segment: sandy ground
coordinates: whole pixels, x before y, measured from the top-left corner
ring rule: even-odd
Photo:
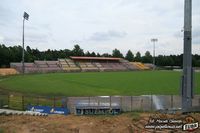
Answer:
[[[69,115],[65,116],[59,115],[50,115],[45,117],[43,116],[16,116],[18,115],[6,116],[4,115],[0,116],[0,133],[149,133],[154,132],[163,133],[167,132],[171,133],[176,132],[180,133],[184,131],[179,129],[177,130],[148,130],[143,127],[148,123],[150,117],[159,118],[183,118],[183,119],[187,116],[178,114],[174,115],[168,115],[152,113],[126,113],[121,115],[113,116],[81,116]],[[196,121],[200,121],[200,114],[190,114],[190,116],[194,117]],[[199,128],[193,132],[196,133],[200,132]]]
[[[0,68],[0,76],[13,75],[18,74],[20,73],[15,70],[16,69],[10,68]]]

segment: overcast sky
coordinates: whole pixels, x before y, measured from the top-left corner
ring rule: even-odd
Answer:
[[[146,50],[152,52],[152,47],[151,38],[158,38],[158,42],[156,44],[156,55],[161,54],[169,55],[170,54],[181,54],[183,51],[183,32],[181,32],[183,26],[184,0],[0,0],[0,44],[5,44],[6,46],[21,45],[22,39],[22,20],[23,12],[26,11],[30,16],[29,21],[25,21],[25,45],[28,45],[32,48],[38,48],[39,50],[54,49],[72,49],[75,44],[79,44],[85,51],[104,53],[111,53],[114,48],[119,49],[124,55],[129,48],[134,53],[140,51],[143,55]],[[193,54],[200,54],[200,0],[193,0]]]

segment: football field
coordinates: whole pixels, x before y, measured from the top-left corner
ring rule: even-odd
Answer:
[[[8,90],[14,92],[29,94],[43,95],[52,96],[93,96],[122,95],[126,96],[135,95],[144,95],[155,94],[162,95],[179,94],[180,90],[180,80],[181,74],[180,72],[170,71],[133,71],[131,72],[99,72],[65,73],[59,73],[39,74],[15,75],[17,76],[1,77],[0,80],[0,89],[4,90]],[[200,73],[195,73],[195,93],[200,95]]]

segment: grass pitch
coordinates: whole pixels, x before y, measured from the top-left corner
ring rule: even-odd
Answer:
[[[16,92],[24,93],[29,94],[45,95],[54,96],[87,96],[110,95],[140,95],[157,94],[161,95],[174,94],[179,94],[180,90],[179,91],[180,85],[180,79],[181,73],[172,71],[136,71],[134,72],[104,72],[70,73],[60,73],[42,74],[26,75],[22,75],[12,76],[4,78],[0,77],[0,88]],[[200,73],[195,73],[195,93],[200,95]]]

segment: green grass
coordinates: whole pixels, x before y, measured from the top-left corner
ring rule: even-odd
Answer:
[[[179,94],[180,83],[180,79],[181,73],[172,71],[137,71],[135,72],[104,72],[98,73],[100,72],[88,73],[56,73],[46,74],[24,75],[11,76],[4,79],[1,78],[0,84],[0,88],[5,89],[11,91],[25,93],[30,94],[34,94],[54,96],[60,96],[58,95],[67,96],[86,96],[109,95],[137,95],[160,94]],[[195,82],[196,86],[195,91],[196,93],[200,94],[200,73],[195,73]]]

